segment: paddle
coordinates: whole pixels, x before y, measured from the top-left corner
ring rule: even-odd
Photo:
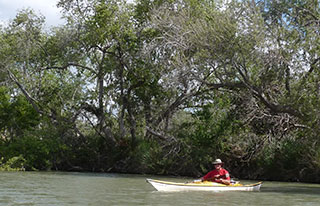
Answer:
[[[189,181],[185,182],[185,184],[194,183],[199,183],[203,181],[200,179],[195,179],[197,180]]]

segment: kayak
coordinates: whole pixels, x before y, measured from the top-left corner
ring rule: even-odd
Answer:
[[[213,191],[217,192],[224,191],[259,191],[262,184],[262,182],[260,182],[253,184],[243,185],[237,182],[237,183],[229,185],[222,184],[208,181],[200,182],[182,183],[165,181],[150,179],[146,179],[146,181],[152,185],[156,190],[161,191]]]

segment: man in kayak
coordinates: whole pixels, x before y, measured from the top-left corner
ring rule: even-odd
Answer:
[[[223,163],[221,160],[222,159],[216,159],[213,163],[215,169],[211,171],[204,176],[199,180],[204,181],[211,181],[228,185],[230,184],[230,176],[228,171],[223,168],[222,169]]]

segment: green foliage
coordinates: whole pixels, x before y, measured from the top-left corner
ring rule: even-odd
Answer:
[[[5,162],[3,157],[1,157],[0,162],[0,171],[24,171],[25,169],[26,160],[24,159],[22,155],[21,155],[10,158],[6,161]]]
[[[50,158],[50,150],[55,148],[55,145],[51,145],[49,141],[43,140],[40,138],[32,136],[25,136],[18,139],[10,142],[11,143],[4,142],[0,145],[1,151],[2,156],[11,158],[17,156],[22,155],[25,161],[24,164],[25,169],[30,170],[46,170],[51,168]]]
[[[141,141],[137,148],[136,149],[133,153],[133,159],[135,162],[135,164],[140,165],[144,167],[145,168],[141,168],[149,173],[163,174],[167,171],[162,170],[164,165],[161,162],[165,161],[166,158],[160,158],[162,154],[160,150],[162,149],[159,146],[156,142],[145,141]]]
[[[82,1],[62,0],[57,3],[63,10],[67,23],[48,32],[43,31],[44,18],[29,10],[19,11],[8,27],[1,29],[0,38],[0,106],[0,128],[1,136],[0,151],[2,168],[51,169],[87,171],[146,172],[159,174],[202,175],[212,168],[211,162],[216,158],[222,158],[238,177],[248,177],[281,180],[310,180],[307,173],[316,179],[320,173],[318,135],[320,131],[319,62],[319,4],[312,1],[239,1],[183,0],[140,0],[132,5],[123,0],[102,1],[98,0]]]
[[[1,130],[5,138],[12,138],[16,135],[21,135],[26,130],[31,129],[39,124],[40,119],[38,113],[34,109],[27,101],[25,97],[21,95],[12,97],[10,94],[8,89],[4,87],[0,87],[0,132]]]
[[[277,180],[294,181],[305,178],[300,173],[305,166],[307,158],[305,157],[307,148],[308,147],[299,140],[296,141],[289,140],[282,142],[276,146],[270,147],[265,148],[257,160],[258,168],[260,168],[260,171],[263,171],[260,178],[266,178],[272,180]]]
[[[216,158],[222,158],[226,153],[229,145],[225,144],[229,136],[239,129],[237,125],[237,121],[231,111],[227,111],[219,110],[217,105],[223,106],[228,103],[222,102],[214,106],[210,105],[203,106],[201,110],[194,112],[193,117],[194,121],[184,126],[185,134],[180,134],[180,136],[184,136],[185,141],[187,141],[187,145],[191,147],[189,156],[190,155],[200,167],[203,173],[207,171],[212,168],[212,161]]]

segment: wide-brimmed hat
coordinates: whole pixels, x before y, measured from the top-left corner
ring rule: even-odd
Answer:
[[[220,160],[222,159],[216,159],[213,163],[214,165],[218,164],[222,164],[224,163]]]

